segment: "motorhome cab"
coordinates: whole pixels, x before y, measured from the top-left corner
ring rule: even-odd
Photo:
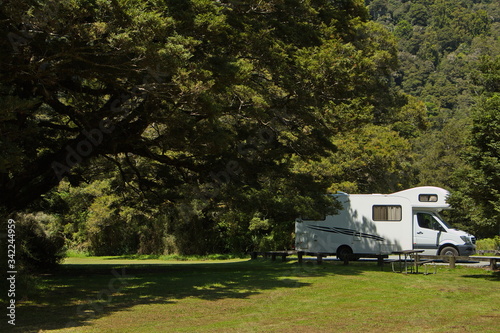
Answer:
[[[428,186],[414,188],[390,194],[348,194],[340,192],[332,196],[342,203],[343,209],[339,211],[337,215],[329,215],[320,220],[297,219],[295,226],[296,236],[296,251],[335,254],[342,259],[347,255],[359,258],[365,255],[372,255],[389,254],[395,251],[413,249],[424,250],[423,254],[434,255],[457,255],[467,256],[475,253],[475,237],[463,231],[451,228],[440,216],[439,212],[450,207],[446,202],[449,192],[441,188]]]

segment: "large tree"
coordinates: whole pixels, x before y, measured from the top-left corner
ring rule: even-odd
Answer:
[[[120,170],[130,169],[140,190],[171,187],[190,181],[200,185],[225,183],[237,174],[248,183],[258,183],[265,173],[287,175],[288,165],[285,158],[291,154],[313,158],[330,149],[329,138],[342,125],[336,117],[339,113],[362,114],[381,101],[391,71],[394,67],[394,51],[384,34],[370,24],[362,1],[241,1],[113,0],[7,1],[0,3],[1,26],[0,127],[1,134],[0,193],[1,204],[10,211],[22,209],[58,184],[66,176],[74,185],[99,171],[92,162],[105,157]],[[171,191],[166,199],[177,200],[180,191]],[[207,197],[214,197],[214,186],[209,186]]]
[[[451,202],[457,208],[454,218],[479,236],[484,237],[489,237],[500,234],[500,56],[494,57],[483,57],[479,66],[480,74],[477,78],[479,85],[483,88],[480,101],[473,112],[469,148],[464,154],[466,165],[454,172],[455,179],[454,184],[457,190],[452,193]]]

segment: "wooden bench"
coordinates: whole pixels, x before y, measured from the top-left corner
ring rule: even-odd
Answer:
[[[251,254],[251,258],[252,260],[257,259],[259,255],[263,256],[264,259],[266,259],[270,256],[272,261],[275,261],[277,256],[281,257],[283,262],[286,261],[287,256],[293,255],[297,253],[296,251],[269,251],[263,252],[253,251]]]
[[[424,266],[425,268],[425,273],[423,274],[427,275],[431,273],[428,272],[428,266],[433,265],[434,269],[434,273],[432,274],[436,274],[437,272],[437,270],[436,261],[431,259],[425,259],[417,261],[417,266]]]
[[[496,268],[497,261],[500,261],[500,256],[470,256],[470,258],[481,261],[483,260],[487,261],[488,259],[490,262],[490,268],[491,270],[495,270],[497,267]]]
[[[302,263],[304,255],[308,255],[315,256],[318,264],[322,264],[322,258],[334,254],[328,253],[323,253],[296,251],[264,251],[266,252],[252,251],[251,254],[251,259],[253,260],[258,258],[258,256],[262,256],[264,259],[271,258],[271,260],[275,261],[277,256],[281,256],[282,261],[286,261],[286,258],[291,255],[298,255],[298,263]]]
[[[277,256],[281,257],[283,262],[286,261],[287,257],[291,255],[297,255],[299,264],[303,262],[303,256],[315,256],[318,264],[323,264],[323,257],[333,256],[337,255],[334,253],[314,252],[296,251],[251,251],[251,259],[253,260],[258,258],[258,256],[262,256],[264,259],[271,258],[271,260],[275,261]],[[349,261],[353,261],[360,257],[363,258],[376,258],[378,261],[378,265],[383,267],[384,259],[388,258],[388,255],[366,254],[355,254],[351,258],[347,257],[344,261],[344,265],[348,265]]]
[[[402,272],[402,266],[405,262],[404,260],[396,259],[388,259],[390,260],[386,260],[385,263],[390,263],[392,268],[392,271],[395,272],[396,272],[396,270],[394,264],[399,264],[400,268],[399,267],[399,272]]]
[[[445,263],[449,263],[449,268],[455,268],[458,261],[469,261],[471,257],[465,256],[460,256],[440,255],[419,255],[420,260],[421,259],[426,259],[437,260],[437,261],[441,260]]]
[[[322,264],[323,260],[323,257],[326,257],[334,254],[330,253],[326,253],[310,252],[298,251],[297,253],[298,259],[298,263],[302,263],[303,261],[303,256],[307,255],[314,256],[316,257],[317,263],[318,264]]]
[[[350,261],[355,261],[360,258],[376,258],[379,266],[383,267],[384,259],[388,258],[388,255],[368,254],[352,254],[351,257],[347,256],[343,259],[344,265],[348,265]],[[298,258],[298,262],[302,264],[302,257],[305,255],[316,256],[318,265],[323,262],[323,257],[334,256],[337,254],[335,253],[324,253],[297,251]]]

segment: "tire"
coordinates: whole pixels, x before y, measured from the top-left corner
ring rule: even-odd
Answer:
[[[348,246],[342,246],[338,248],[336,254],[337,258],[342,261],[349,260],[353,260],[354,258],[352,249]]]
[[[455,247],[451,246],[447,246],[443,248],[442,248],[440,252],[440,255],[445,256],[453,256],[455,257],[459,255],[458,251]],[[445,262],[449,262],[449,259],[445,258],[443,258],[444,263]]]

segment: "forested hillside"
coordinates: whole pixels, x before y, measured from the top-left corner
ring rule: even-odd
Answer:
[[[430,128],[412,140],[412,149],[415,157],[413,166],[418,175],[416,183],[445,187],[453,191],[455,211],[451,217],[456,226],[467,229],[480,236],[500,234],[499,200],[500,172],[498,141],[500,116],[495,101],[499,92],[500,18],[500,4],[493,0],[418,0],[414,1],[377,0],[366,1],[372,18],[387,27],[398,38],[398,50],[399,68],[395,76],[395,83],[405,92],[425,103]]]
[[[498,234],[500,217],[499,127],[500,123],[500,9],[496,1],[419,0],[415,1],[379,0],[306,1],[294,0],[244,1],[113,0],[11,1],[0,2],[2,44],[0,82],[0,197],[3,215],[13,217],[26,227],[25,242],[44,236],[47,245],[64,242],[66,247],[95,254],[197,254],[290,248],[293,240],[293,222],[296,216],[322,214],[336,208],[323,194],[340,190],[353,193],[392,192],[420,184],[441,186],[453,190],[452,202],[458,208],[450,217],[456,225],[485,237]]]

